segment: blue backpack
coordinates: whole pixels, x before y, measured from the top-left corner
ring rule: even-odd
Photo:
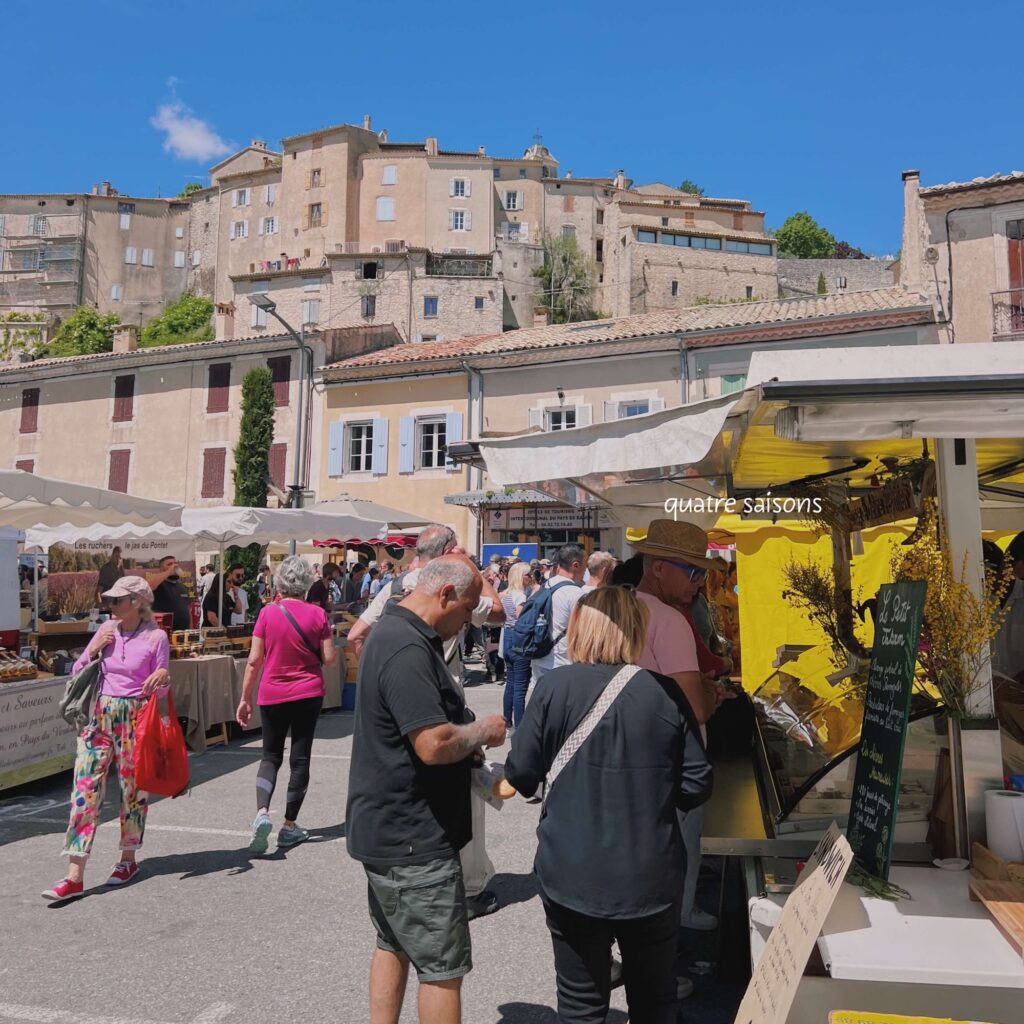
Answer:
[[[505,649],[508,654],[514,657],[533,660],[546,657],[565,634],[553,636],[552,599],[554,592],[565,585],[581,586],[573,581],[567,580],[551,587],[543,586],[533,593],[523,605],[519,616],[510,630],[506,627]]]

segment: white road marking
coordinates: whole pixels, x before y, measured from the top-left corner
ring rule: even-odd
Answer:
[[[166,1023],[137,1018],[115,1017],[101,1017],[90,1014],[86,1015],[63,1010],[17,1004],[0,1003],[0,1018],[11,1020],[33,1022],[37,1024],[166,1024]],[[190,1024],[215,1024],[231,1013],[233,1008],[230,1004],[216,1003],[207,1008],[194,1018]]]
[[[233,830],[187,826],[152,824],[147,821],[146,831],[158,831],[229,836],[236,837],[251,838],[252,834],[251,830]],[[67,825],[67,819],[35,818],[33,820],[42,824],[55,825]],[[118,819],[100,823],[99,828],[106,828],[119,825]]]
[[[205,756],[215,755],[226,756],[249,756],[254,755],[261,756],[262,751],[257,749],[246,748],[237,750],[222,749],[218,750],[208,750]],[[351,760],[351,755],[341,755],[314,753],[310,756],[314,759]]]

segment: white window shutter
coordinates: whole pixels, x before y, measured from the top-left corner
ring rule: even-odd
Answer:
[[[230,240],[234,240],[236,237],[236,223],[232,222],[230,226],[230,231],[229,236]]]
[[[400,417],[399,458],[399,464],[398,469],[399,473],[413,473],[415,468],[415,418],[411,416]]]
[[[446,445],[463,440],[463,412],[454,412],[446,414]],[[446,453],[445,464],[445,468],[450,471],[454,471],[458,469],[455,463],[450,460]]]
[[[455,197],[455,178],[451,177],[449,180],[449,197]]]
[[[343,475],[344,434],[344,423],[340,422],[330,423],[329,434],[328,475],[332,477],[339,477]]]
[[[234,190],[232,193],[232,207],[235,208],[238,206],[238,191]]]
[[[576,426],[578,427],[591,425],[592,421],[592,406],[588,404],[586,405],[580,405],[576,406]]]
[[[383,418],[374,418],[372,422],[372,471],[374,475],[385,476],[388,472],[389,419]]]
[[[469,232],[472,228],[472,211],[466,210],[464,216],[464,230]]]
[[[517,192],[516,209],[520,211],[524,209],[525,201],[525,192],[521,191]]]
[[[650,412],[659,412],[664,410],[665,406],[665,400],[659,397],[650,398]]]
[[[259,319],[260,311],[259,307],[254,304],[250,303],[250,326],[253,327],[259,326]]]
[[[530,428],[543,426],[543,411],[538,408],[530,408],[528,411],[528,425]]]
[[[263,236],[264,232],[264,224],[265,222],[263,218],[258,219],[258,234]]]
[[[464,194],[467,199],[471,196],[472,180],[467,178],[464,184]]]
[[[618,419],[619,403],[611,401],[606,401],[602,404],[604,409],[603,416],[604,422],[610,422]]]
[[[242,238],[248,238],[248,221],[246,220],[242,222]]]
[[[455,211],[449,209],[448,214],[448,231],[454,230],[455,218]]]

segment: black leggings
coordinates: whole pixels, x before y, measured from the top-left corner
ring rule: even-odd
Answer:
[[[311,751],[317,721],[323,701],[322,696],[274,704],[260,706],[262,725],[263,755],[256,782],[257,810],[269,806],[276,784],[278,772],[283,763],[285,740],[290,730],[291,740],[289,757],[290,773],[285,816],[287,821],[296,820],[308,788]]]

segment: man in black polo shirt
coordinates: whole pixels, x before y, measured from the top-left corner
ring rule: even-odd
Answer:
[[[372,631],[361,658],[346,820],[349,855],[362,862],[368,878],[370,915],[379,936],[370,974],[370,1001],[384,1020],[398,1020],[411,961],[420,980],[420,1021],[456,1022],[461,1019],[461,979],[472,967],[464,886],[458,851],[471,840],[470,777],[472,755],[482,746],[500,746],[506,735],[501,714],[475,722],[445,664],[443,643],[467,625],[481,595],[482,577],[465,556],[447,555],[433,560],[421,570],[415,589],[399,604],[389,606]]]

